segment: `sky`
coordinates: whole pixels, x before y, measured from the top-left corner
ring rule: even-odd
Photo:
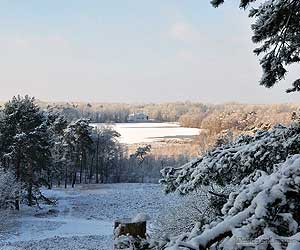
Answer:
[[[261,71],[258,58],[252,53],[254,46],[251,41],[251,32],[250,25],[253,20],[248,19],[246,12],[238,8],[238,0],[229,0],[220,8],[216,9],[211,6],[208,0],[108,0],[71,0],[67,1],[55,0],[0,0],[0,100],[7,100],[18,94],[28,94],[42,100],[49,101],[127,102],[149,102],[192,101],[215,103],[231,102],[260,103],[299,102],[299,94],[286,94],[285,91],[297,77],[299,66],[289,69],[290,73],[284,81],[269,90],[259,85]]]

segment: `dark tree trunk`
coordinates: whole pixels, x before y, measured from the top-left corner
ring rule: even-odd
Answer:
[[[104,173],[103,164],[103,160],[104,159],[100,158],[100,182],[103,183],[104,183]]]
[[[27,196],[28,202],[28,206],[33,206],[33,196],[32,192],[33,186],[33,166],[31,161],[28,165],[28,192]]]
[[[72,183],[72,188],[74,188],[77,178],[77,170],[79,169],[80,163],[80,159],[78,154],[77,153],[76,160],[73,176]]]
[[[98,133],[98,135],[96,147],[96,182],[98,185],[99,181],[99,143],[100,137]]]
[[[80,164],[80,173],[79,182],[81,185],[82,181],[83,167],[83,157],[81,157]]]
[[[75,168],[73,175],[72,184],[72,188],[74,188],[76,181],[76,170]]]
[[[52,174],[50,170],[48,170],[47,176],[47,180],[48,184],[47,182],[48,186],[48,189],[51,189],[52,187]]]
[[[89,182],[90,184],[92,179],[93,173],[93,165],[95,154],[93,154],[92,157],[90,167],[89,178]]]
[[[17,157],[16,166],[16,181],[19,182],[20,180],[20,173],[21,165],[20,167],[21,163],[20,156]],[[20,203],[19,198],[20,194],[18,190],[16,193],[15,204],[15,209],[18,210],[20,209]]]
[[[65,190],[67,188],[68,176],[68,172],[67,163],[65,166],[65,181],[64,186],[65,184]]]
[[[19,191],[17,195],[16,194],[15,203],[15,208],[16,210],[20,210],[19,199]]]

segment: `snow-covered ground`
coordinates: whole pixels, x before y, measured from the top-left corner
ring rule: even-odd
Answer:
[[[75,189],[70,188],[66,190],[62,189],[44,190],[46,196],[57,199],[57,204],[53,206],[43,206],[43,209],[31,208],[23,207],[19,214],[15,215],[15,223],[8,228],[6,232],[0,232],[0,250],[62,250],[66,249],[75,250],[104,250],[112,249],[112,243],[113,221],[118,218],[126,218],[133,217],[139,213],[144,213],[150,216],[149,227],[151,232],[151,223],[156,219],[160,212],[170,206],[174,206],[178,200],[174,195],[166,195],[161,191],[161,187],[156,184],[93,184],[77,186]]]
[[[122,143],[130,144],[143,143],[148,143],[155,142],[161,140],[165,138],[189,138],[193,136],[198,135],[201,129],[194,128],[190,128],[182,127],[177,123],[117,123],[112,125],[111,125],[115,130],[121,134],[120,141]],[[101,126],[105,125],[100,123],[98,124],[93,124],[93,126]]]

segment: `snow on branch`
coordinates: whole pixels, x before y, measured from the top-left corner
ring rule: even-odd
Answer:
[[[201,157],[190,162],[178,168],[174,168],[170,167],[166,168],[161,171],[163,179],[159,182],[164,185],[166,192],[170,192],[177,191],[182,194],[186,194],[194,190],[201,185],[209,185],[213,183],[224,186],[229,183],[234,184],[240,183],[242,179],[251,174],[257,170],[261,170],[267,173],[272,173],[274,164],[282,163],[290,155],[296,154],[300,152],[300,127],[299,123],[294,123],[288,127],[278,125],[269,131],[259,131],[253,136],[247,135],[243,135],[237,138],[233,143],[215,148]]]
[[[202,228],[202,230],[196,230],[187,235],[181,236],[174,238],[167,244],[166,249],[170,250],[181,249],[206,249],[214,245],[219,249],[229,250],[236,249],[256,249],[257,244],[262,249],[299,249],[300,241],[298,223],[300,216],[300,155],[294,155],[282,163],[277,166],[278,170],[271,174],[267,174],[262,171],[258,171],[258,174],[254,174],[249,178],[244,179],[239,189],[231,194],[229,199],[222,209],[223,217]]]

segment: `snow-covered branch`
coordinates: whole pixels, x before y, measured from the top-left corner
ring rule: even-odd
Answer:
[[[209,225],[205,226],[202,231],[191,234],[182,241],[179,237],[170,241],[166,249],[204,249],[217,245],[219,249],[242,249],[246,246],[251,247],[248,249],[254,249],[257,244],[263,249],[268,249],[277,245],[283,249],[285,246],[292,248],[293,245],[299,245],[299,234],[298,223],[300,216],[299,210],[300,206],[299,198],[300,196],[300,155],[295,155],[276,167],[279,169],[270,175],[260,172],[253,180],[246,179],[238,190],[232,193],[228,201],[224,206],[222,210],[223,216],[221,220],[214,221]]]
[[[189,193],[201,185],[208,185],[211,183],[216,183],[220,185],[225,185],[229,183],[240,183],[242,179],[254,172],[256,170],[261,170],[267,173],[272,173],[274,164],[283,162],[290,155],[296,154],[300,152],[300,127],[299,123],[294,123],[288,127],[278,125],[269,131],[259,131],[253,136],[247,135],[243,135],[237,138],[233,143],[216,148],[201,157],[190,162],[179,168],[166,168],[162,170],[163,179],[160,181],[165,187],[166,192],[178,191],[183,194]]]

